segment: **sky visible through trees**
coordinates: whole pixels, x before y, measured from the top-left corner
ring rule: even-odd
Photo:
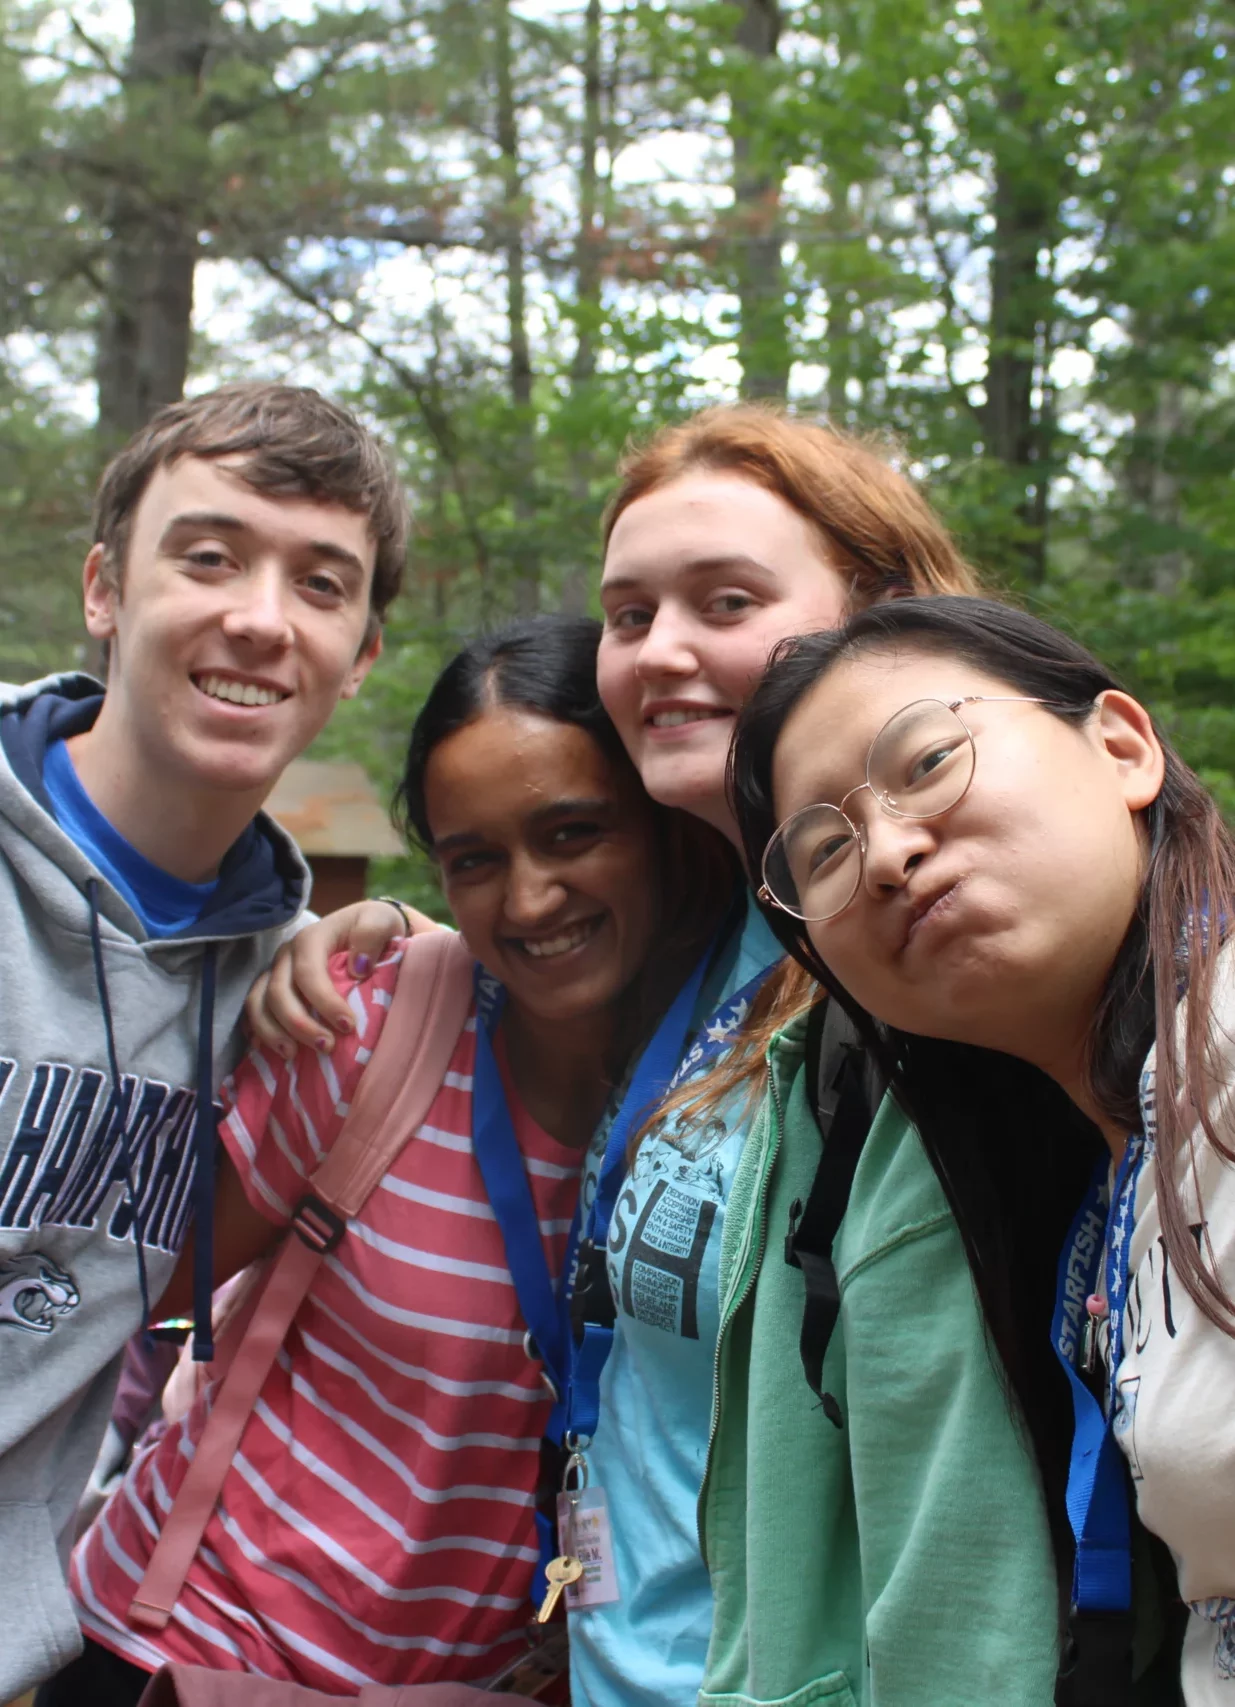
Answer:
[[[508,612],[590,606],[596,589],[598,516],[626,437],[707,401],[761,395],[893,441],[989,578],[1074,630],[1131,679],[1235,815],[1235,222],[1235,16],[1227,0],[823,0],[641,5],[612,0],[433,0],[284,8],[249,0],[109,0],[76,6],[0,3],[0,672],[19,678],[81,658],[77,589],[92,485],[104,456],[164,400],[238,374],[313,382],[349,400],[396,444],[418,514],[413,572],[378,673],[325,739],[325,749],[361,757],[387,786],[426,683],[460,637]]]

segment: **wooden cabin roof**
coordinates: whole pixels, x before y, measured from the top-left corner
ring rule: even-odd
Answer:
[[[285,828],[306,856],[326,855],[360,857],[396,855],[405,851],[375,787],[360,764],[297,759],[287,767],[266,804],[266,810]]]

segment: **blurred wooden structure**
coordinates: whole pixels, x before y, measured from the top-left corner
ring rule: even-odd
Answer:
[[[312,908],[321,915],[364,898],[370,858],[400,854],[405,850],[372,783],[360,764],[299,759],[290,763],[266,804],[266,809],[298,843],[313,873]]]

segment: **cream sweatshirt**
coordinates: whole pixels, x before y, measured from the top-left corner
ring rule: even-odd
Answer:
[[[1235,1340],[1212,1323],[1191,1300],[1166,1252],[1159,1218],[1155,1050],[1147,1058],[1140,1091],[1148,1151],[1136,1190],[1122,1356],[1118,1369],[1115,1434],[1130,1464],[1141,1521],[1168,1544],[1176,1561],[1181,1596],[1191,1609],[1183,1653],[1182,1684],[1186,1707],[1235,1707]],[[1213,1149],[1198,1122],[1177,1165],[1190,1228],[1212,1251],[1211,1262],[1228,1295],[1235,1298],[1235,1168]],[[1211,1033],[1214,1064],[1219,1070],[1210,1113],[1222,1138],[1235,1151],[1235,948],[1228,946],[1219,965]]]

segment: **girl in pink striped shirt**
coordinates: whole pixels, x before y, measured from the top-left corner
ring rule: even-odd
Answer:
[[[474,1005],[429,1114],[319,1271],[262,1390],[168,1626],[158,1633],[129,1622],[128,1608],[208,1416],[215,1388],[206,1387],[182,1421],[152,1433],[73,1557],[72,1585],[87,1640],[85,1655],[39,1692],[40,1707],[128,1707],[165,1660],[247,1671],[353,1696],[366,1684],[487,1679],[521,1648],[538,1550],[534,1524],[540,1445],[552,1400],[524,1343],[526,1327],[472,1143],[477,1014]],[[401,794],[409,829],[437,860],[447,899],[472,951],[506,993],[492,1046],[553,1281],[560,1273],[585,1153],[632,1053],[715,930],[732,897],[736,867],[713,832],[651,803],[595,698],[597,624],[583,618],[530,620],[469,646],[441,675],[414,727]],[[387,1014],[402,952],[397,944],[368,980],[353,987],[342,956],[333,967],[337,985],[348,988],[353,1027],[328,1056],[303,1047],[289,1059],[254,1048],[225,1091],[218,1236],[220,1280],[269,1247],[339,1129]],[[162,1304],[175,1306],[186,1258]]]

